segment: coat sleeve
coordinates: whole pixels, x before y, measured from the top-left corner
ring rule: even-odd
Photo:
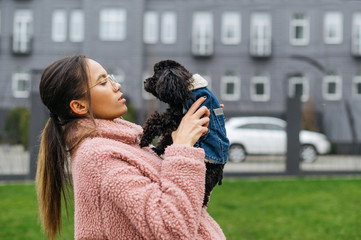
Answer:
[[[166,239],[194,239],[197,232],[201,215],[204,191],[205,177],[204,150],[197,148],[189,147],[181,145],[171,145],[165,151],[164,158],[161,165],[159,181],[153,181],[144,175],[138,167],[133,166],[125,161],[121,161],[123,165],[121,168],[112,169],[105,174],[102,186],[108,195],[128,218],[132,223],[145,238]]]

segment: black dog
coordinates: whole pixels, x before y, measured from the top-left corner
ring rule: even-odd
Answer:
[[[144,83],[144,89],[148,92],[152,94],[160,100],[168,104],[169,106],[164,113],[155,112],[144,124],[144,134],[139,145],[142,147],[150,146],[149,145],[157,135],[159,139],[156,145],[153,149],[158,155],[162,155],[164,152],[166,147],[172,144],[172,139],[171,135],[178,127],[184,115],[183,110],[187,101],[192,98],[192,92],[189,88],[193,82],[192,78],[193,74],[191,73],[179,63],[171,60],[167,60],[156,63],[154,67],[154,75],[146,80]],[[215,164],[206,161],[206,173],[205,194],[203,204],[204,206],[208,204],[210,194],[212,190],[217,183],[221,185],[224,164]]]

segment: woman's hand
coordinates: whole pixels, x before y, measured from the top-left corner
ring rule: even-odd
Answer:
[[[185,145],[192,146],[197,142],[199,138],[207,133],[208,129],[209,119],[210,113],[207,107],[203,106],[199,108],[206,98],[202,97],[195,102],[193,104],[183,118],[177,130],[172,133],[173,144],[181,144]]]

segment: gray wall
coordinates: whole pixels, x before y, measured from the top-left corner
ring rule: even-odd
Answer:
[[[333,142],[346,143],[352,142],[352,132],[345,106],[347,101],[351,107],[351,114],[355,120],[357,140],[361,140],[360,99],[354,99],[351,93],[352,77],[361,70],[361,59],[351,56],[351,30],[352,14],[361,10],[360,1],[322,0],[260,0],[256,1],[244,0],[234,1],[206,0],[187,1],[175,0],[105,0],[101,1],[91,0],[30,0],[26,1],[0,0],[1,18],[0,51],[0,109],[9,109],[16,106],[25,106],[33,109],[42,107],[37,105],[32,107],[29,99],[13,98],[11,88],[11,76],[18,69],[26,71],[40,70],[57,58],[76,53],[82,53],[100,62],[107,69],[119,67],[125,72],[125,80],[123,90],[126,96],[139,112],[137,122],[141,124],[147,113],[165,106],[156,102],[144,100],[141,93],[144,71],[152,68],[153,64],[159,60],[172,58],[179,61],[193,72],[208,73],[212,79],[212,90],[220,99],[220,79],[227,70],[232,70],[241,76],[241,97],[239,101],[220,101],[224,103],[226,116],[243,115],[269,115],[285,117],[288,76],[302,71],[310,80],[310,96],[315,102],[322,129]],[[61,8],[67,10],[78,8],[85,10],[85,41],[81,43],[73,43],[68,40],[62,43],[54,43],[51,39],[51,20],[53,10]],[[159,42],[155,44],[143,44],[143,13],[147,10],[153,10],[159,13],[170,9],[177,13],[177,40],[175,44],[165,45]],[[255,59],[249,55],[250,14],[256,11],[267,11],[272,17],[272,55],[268,58]],[[214,21],[214,54],[209,57],[201,58],[193,56],[191,52],[192,32],[192,13],[199,10],[205,10],[213,13]],[[10,50],[14,10],[22,8],[32,9],[34,13],[34,33],[33,50],[30,55],[20,56],[12,54]],[[120,42],[100,41],[99,36],[99,10],[106,7],[121,7],[127,10],[127,35],[125,40]],[[338,101],[325,101],[322,96],[322,80],[324,73],[307,62],[291,58],[291,55],[301,55],[314,59],[324,66],[326,70],[335,70],[343,76],[343,98]],[[229,10],[241,12],[242,18],[242,39],[240,45],[225,45],[221,43],[220,34],[222,13]],[[306,46],[292,46],[289,42],[289,24],[292,14],[303,10],[311,17],[310,44]],[[343,24],[344,37],[341,45],[326,45],[323,41],[323,13],[330,10],[337,10],[343,13]],[[271,81],[271,99],[267,102],[255,102],[250,99],[250,79],[258,70],[269,74]],[[38,79],[32,79],[32,96],[37,93]]]

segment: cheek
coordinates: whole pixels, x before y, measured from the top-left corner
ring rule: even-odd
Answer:
[[[108,106],[109,106],[109,97],[107,95],[101,94],[93,94],[91,97],[91,101],[92,111],[95,112],[100,112]]]

